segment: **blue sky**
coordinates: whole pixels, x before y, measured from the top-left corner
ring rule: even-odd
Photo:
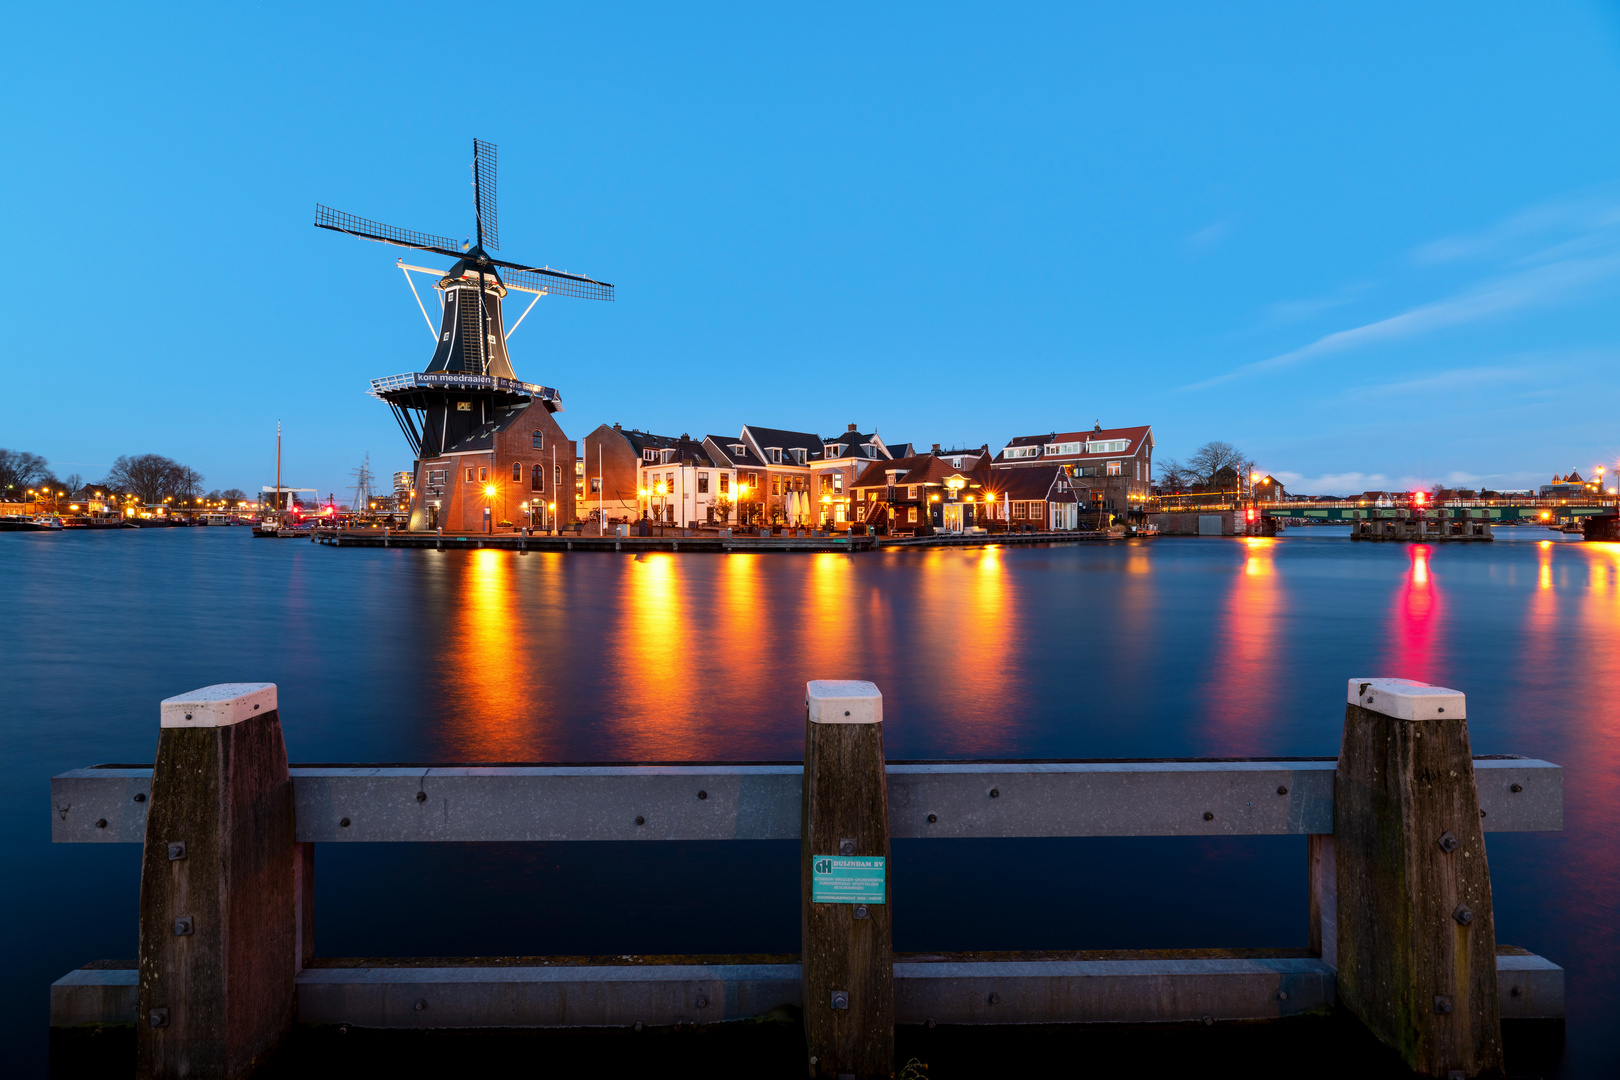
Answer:
[[[1611,4],[1266,5],[964,6],[506,8],[497,18],[457,19],[452,8],[276,6],[24,6],[8,14],[0,241],[6,248],[0,442],[93,478],[120,453],[160,452],[187,461],[218,487],[272,483],[275,421],[285,423],[289,480],[338,492],[366,452],[378,473],[409,466],[404,440],[366,380],[424,367],[432,344],[390,249],[311,227],[316,201],[409,228],[459,237],[471,231],[470,140],[499,144],[502,254],[614,281],[615,304],[546,297],[511,341],[518,375],[559,388],[571,437],[609,421],[675,434],[735,431],[745,423],[834,433],[852,421],[891,440],[999,446],[1017,433],[1152,423],[1162,460],[1216,437],[1234,442],[1297,489],[1333,492],[1441,481],[1527,487],[1563,470],[1616,464],[1620,308],[1620,18]]]

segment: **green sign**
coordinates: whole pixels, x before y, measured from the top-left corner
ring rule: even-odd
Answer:
[[[885,904],[885,857],[854,857],[827,855],[818,855],[813,858],[812,871],[812,901],[820,903]]]

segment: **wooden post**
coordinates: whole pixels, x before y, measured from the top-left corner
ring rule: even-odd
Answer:
[[[138,1076],[240,1078],[262,1063],[290,1028],[294,1017],[296,969],[314,942],[308,926],[298,925],[312,866],[295,843],[293,797],[273,683],[219,684],[163,701],[142,867],[139,924]]]
[[[1503,1071],[1491,889],[1462,693],[1404,679],[1350,679],[1335,798],[1338,999],[1422,1076],[1497,1076]]]
[[[887,868],[889,841],[881,694],[871,682],[817,680],[808,683],[801,842],[803,1002],[810,1075],[820,1077],[891,1077],[894,1072],[894,999],[892,945]]]

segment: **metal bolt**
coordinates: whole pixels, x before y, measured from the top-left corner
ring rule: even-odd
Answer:
[[[866,905],[855,905],[852,916],[856,919],[864,919],[868,918],[868,909]]]
[[[830,1001],[830,1008],[834,1010],[849,1010],[849,995],[847,991],[841,990],[835,990],[831,992]]]
[[[1283,785],[1279,785],[1276,790],[1279,796],[1286,796],[1289,790],[1287,786]]]
[[[1449,854],[1455,851],[1460,845],[1460,841],[1449,831],[1444,831],[1438,839],[1438,844],[1442,851]]]
[[[927,1021],[927,1027],[930,1029],[934,1029],[936,1026],[936,1020],[930,1017]]]
[[[350,826],[350,818],[344,817],[339,822],[340,826],[346,828]]]
[[[856,852],[856,841],[852,838],[841,838],[839,844],[839,854],[842,856],[854,856]]]
[[[417,802],[422,803],[426,801],[427,797],[424,791],[420,791],[416,793],[415,798]]]
[[[1207,811],[1203,813],[1203,820],[1207,822],[1213,820],[1215,815],[1211,812]]]
[[[1519,986],[1513,986],[1510,991],[1511,997],[1518,997],[1522,995],[1522,988]]]
[[[1453,1004],[1450,997],[1437,995],[1434,999],[1434,1009],[1436,1014],[1445,1015],[1449,1015],[1453,1010]]]
[[[416,1011],[422,1011],[426,1009],[428,1004],[426,998],[416,999],[414,1006]]]
[[[96,821],[96,827],[99,829],[105,829],[108,824],[107,819],[101,818]]]
[[[1474,914],[1469,906],[1465,903],[1458,905],[1453,914],[1453,918],[1461,925],[1466,926],[1470,925],[1474,918]]]
[[[708,797],[706,790],[700,790],[697,796],[699,800],[706,800]]]
[[[645,817],[638,815],[635,819],[635,824],[638,826],[643,826],[645,823]]]
[[[987,1002],[991,1005],[998,1005],[1000,1001],[999,993],[995,992],[991,992],[988,996]]]
[[[136,793],[133,797],[133,801],[137,803],[143,803],[147,797],[145,793]]]
[[[999,798],[999,788],[992,788],[989,793],[989,796],[993,799]]]
[[[188,712],[183,715],[186,720],[190,720],[193,718],[192,713]]]
[[[339,1035],[346,1035],[349,1031],[349,1026],[346,1024],[341,1024],[337,1030]]]
[[[1288,997],[1288,994],[1286,990],[1278,990],[1276,996],[1279,1001],[1286,1001]]]
[[[167,851],[168,859],[172,861],[178,860],[186,858],[186,846],[184,842],[171,842],[167,844]]]
[[[1214,1022],[1213,1015],[1205,1014],[1202,1018],[1202,1022],[1207,1026],[1212,1026]]]
[[[695,1007],[701,1009],[707,1007],[709,1003],[707,997],[703,995],[699,995],[695,1000]]]
[[[1520,783],[1515,783],[1510,786],[1510,791],[1515,794],[1523,792],[1523,787]]]
[[[175,936],[189,936],[193,934],[194,930],[193,916],[183,916],[173,919],[173,932]]]
[[[643,1029],[643,1023],[638,1021],[634,1025],[634,1030],[638,1032]]]
[[[843,714],[847,717],[851,715],[850,711],[846,710]]]
[[[169,1010],[166,1008],[154,1008],[149,1011],[149,1026],[153,1028],[160,1028],[167,1027],[169,1022]]]
[[[927,821],[930,825],[936,823],[938,819],[936,814],[931,813],[927,815]]]
[[[1487,812],[1482,807],[1479,812],[1479,817],[1483,818],[1487,816]]]

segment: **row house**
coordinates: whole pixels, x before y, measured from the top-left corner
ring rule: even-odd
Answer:
[[[1103,429],[1098,422],[1091,431],[1021,436],[1012,439],[994,460],[993,469],[1012,470],[1058,466],[1067,474],[1085,507],[1117,513],[1140,510],[1151,493],[1153,440],[1151,426]]]
[[[853,486],[858,475],[870,462],[891,460],[892,452],[877,433],[862,433],[851,423],[842,434],[825,438],[812,433],[745,425],[735,439],[709,435],[705,442],[715,456],[737,470],[739,521],[745,524],[825,525],[834,528],[847,528],[855,519]]]
[[[616,423],[610,426],[604,423],[585,437],[580,461],[581,473],[577,486],[579,491],[579,514],[584,517],[606,521],[635,519],[642,515],[646,504],[637,496],[642,484],[641,470],[643,466],[662,459],[662,452],[676,447],[681,439],[633,429],[624,429]]]
[[[698,442],[685,433],[672,446],[646,449],[639,469],[638,494],[641,516],[665,523],[686,526],[694,524],[723,524],[729,521],[737,496],[737,466],[723,455],[716,455],[710,445],[710,437]]]
[[[895,534],[945,532],[1027,526],[1042,530],[1076,529],[1079,524],[1079,502],[1071,476],[1058,465],[1008,470],[995,469],[987,447],[976,451],[942,451],[936,446],[933,452],[869,466],[855,486],[863,512],[861,519],[875,528]]]

